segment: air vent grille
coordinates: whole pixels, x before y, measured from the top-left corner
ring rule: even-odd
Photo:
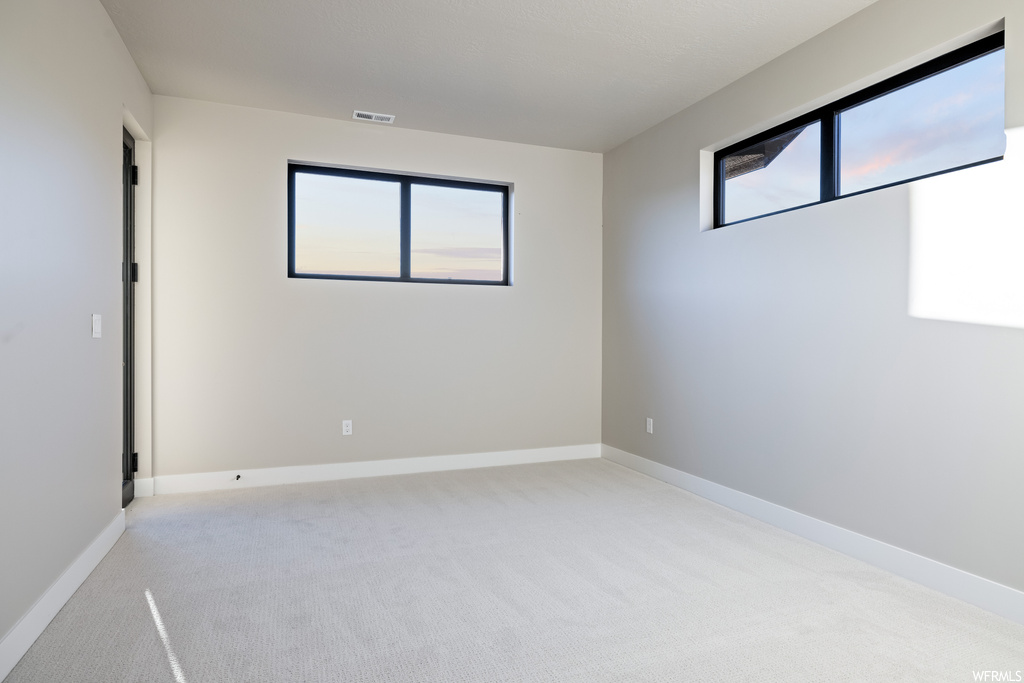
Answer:
[[[390,124],[394,122],[395,115],[375,113],[357,110],[354,110],[353,115],[353,119],[367,121],[377,122]]]

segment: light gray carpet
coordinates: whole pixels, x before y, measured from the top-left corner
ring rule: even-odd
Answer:
[[[251,681],[452,682],[664,681],[971,681],[975,670],[1024,670],[1024,628],[605,461],[589,460],[139,499],[128,510],[128,530],[9,676],[8,683],[68,681],[175,681],[174,673],[145,595],[150,590],[185,682]]]

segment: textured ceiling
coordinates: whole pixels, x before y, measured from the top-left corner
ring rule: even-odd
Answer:
[[[354,108],[397,115],[395,126],[590,151],[605,151],[706,96],[866,6],[874,0],[404,0],[101,0],[154,93],[349,120]]]

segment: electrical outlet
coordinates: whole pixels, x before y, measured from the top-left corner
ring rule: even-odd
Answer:
[[[92,328],[92,338],[102,338],[102,316],[99,314],[92,314],[91,318]]]
[[[646,421],[646,429],[647,433],[652,434],[653,434],[653,418],[647,418]]]
[[[352,435],[352,420],[344,420],[342,424],[342,435]]]

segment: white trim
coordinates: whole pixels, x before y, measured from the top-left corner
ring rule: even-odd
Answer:
[[[125,529],[125,513],[122,509],[110,523],[61,575],[4,637],[0,642],[0,681],[7,676],[47,626],[113,546]]]
[[[146,497],[150,497],[154,495],[154,480],[151,476],[144,478],[136,478],[134,481],[134,496],[139,498]]]
[[[1024,625],[1024,592],[947,565],[937,561],[789,509],[616,448],[602,444],[602,457],[827,547]]]
[[[153,491],[156,495],[301,483],[402,474],[431,472],[601,457],[601,444],[578,445],[507,451],[420,457],[258,469],[245,469],[216,472],[157,476],[153,478]],[[138,489],[140,480],[136,480],[136,495],[144,495]]]

